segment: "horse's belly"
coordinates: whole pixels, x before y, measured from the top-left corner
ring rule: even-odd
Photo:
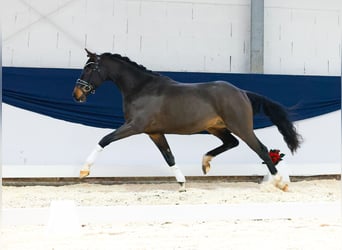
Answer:
[[[179,117],[173,119],[160,121],[156,121],[152,122],[146,132],[154,133],[173,134],[192,134],[207,130],[209,128],[222,128],[226,127],[223,121],[220,117],[217,116],[215,117],[198,119],[186,117]]]

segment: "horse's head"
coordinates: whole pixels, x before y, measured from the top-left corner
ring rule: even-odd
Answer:
[[[101,57],[95,53],[93,53],[85,49],[89,58],[83,69],[83,70],[79,79],[77,79],[72,95],[76,102],[85,102],[87,97],[90,93],[94,94],[97,87],[107,78],[106,71],[101,64]]]

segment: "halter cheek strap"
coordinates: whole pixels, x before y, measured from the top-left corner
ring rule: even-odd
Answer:
[[[86,81],[82,79],[77,79],[76,84],[81,86],[81,90],[87,93],[90,92],[91,94],[95,94],[95,86],[89,82]],[[98,73],[99,75],[100,70],[98,62],[89,62],[83,67],[85,68],[90,65],[93,64],[96,66],[92,69],[93,73],[94,71]],[[101,76],[100,77],[101,79]]]
[[[89,63],[85,64],[84,68],[85,68],[90,65],[93,64],[95,64],[95,69],[94,67],[93,71],[100,71],[98,66],[98,62],[87,62]]]

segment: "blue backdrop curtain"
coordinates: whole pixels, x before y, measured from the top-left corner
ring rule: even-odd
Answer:
[[[116,86],[109,82],[104,83],[96,92],[96,94],[89,97],[86,103],[76,103],[73,99],[71,94],[76,80],[82,71],[78,69],[25,68],[13,67],[3,67],[3,102],[21,108],[66,121],[102,128],[117,128],[124,123],[121,94]],[[238,87],[261,94],[278,102],[287,107],[292,107],[291,118],[295,121],[320,115],[340,109],[341,105],[341,82],[340,77],[326,76],[305,76],[283,75],[245,74],[205,73],[175,72],[159,72],[177,81],[192,83],[219,80],[229,81]],[[258,114],[254,120],[254,128],[262,128],[272,125],[268,118]]]

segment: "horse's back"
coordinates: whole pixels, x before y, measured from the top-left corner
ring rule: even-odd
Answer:
[[[193,102],[200,107],[204,105],[210,104],[218,113],[222,113],[223,110],[238,108],[237,106],[242,105],[249,105],[249,101],[245,91],[239,88],[228,82],[224,81],[212,81],[214,82],[192,83],[175,83],[170,85],[165,94],[166,98],[170,97],[171,98],[180,101],[184,99],[189,100],[186,102]]]

